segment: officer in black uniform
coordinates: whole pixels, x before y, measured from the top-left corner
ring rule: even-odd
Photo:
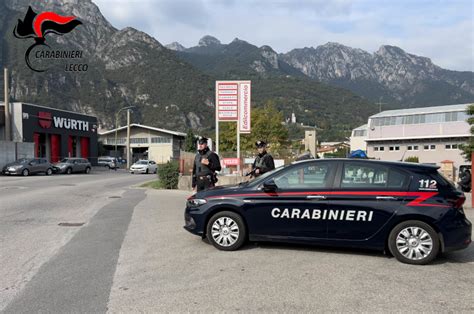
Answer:
[[[263,141],[257,141],[256,146],[258,150],[258,154],[253,164],[252,169],[252,173],[251,171],[252,176],[257,177],[265,173],[274,169],[275,169],[274,161],[272,156],[266,151],[266,143]]]
[[[214,186],[217,181],[217,177],[215,171],[220,171],[221,169],[220,161],[218,155],[212,152],[208,147],[207,143],[208,139],[204,137],[200,137],[198,140],[198,152],[195,157],[193,168],[192,184],[193,190],[198,191],[202,191]]]

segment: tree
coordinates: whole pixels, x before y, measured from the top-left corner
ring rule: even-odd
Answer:
[[[404,161],[406,162],[419,163],[419,158],[416,156],[408,156],[410,157],[406,157]]]
[[[194,134],[192,130],[190,129],[188,129],[185,140],[184,145],[184,150],[188,152],[196,152],[196,139]]]
[[[273,101],[267,101],[262,108],[253,108],[251,114],[251,122],[252,130],[250,134],[241,134],[241,151],[250,153],[255,151],[255,141],[262,140],[270,144],[272,152],[274,152],[285,146],[288,140],[288,129],[282,123],[284,119],[283,114],[275,108]],[[236,122],[227,122],[219,124],[220,128],[220,135],[219,146],[221,152],[236,151],[237,147],[236,138]]]
[[[474,104],[470,104],[467,110],[467,115],[468,113],[469,117],[467,121],[471,127],[470,129],[471,135],[468,142],[464,145],[461,148],[463,152],[465,159],[471,161],[471,157],[472,153],[474,150],[474,116],[473,118],[474,112]]]

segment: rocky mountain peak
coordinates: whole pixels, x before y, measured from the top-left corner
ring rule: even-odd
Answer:
[[[216,38],[212,36],[208,35],[206,35],[199,40],[198,45],[198,46],[203,47],[216,46],[221,45],[221,42]]]
[[[165,46],[167,48],[174,51],[184,51],[187,49],[179,43],[177,42],[173,42]]]

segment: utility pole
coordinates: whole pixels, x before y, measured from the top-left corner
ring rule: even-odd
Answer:
[[[127,147],[126,145],[127,153],[127,169],[130,169],[130,109],[127,109]]]
[[[382,95],[379,99],[379,102],[375,103],[379,105],[379,112],[383,111],[382,110],[382,105],[385,104],[387,104],[380,101],[384,98],[383,97]]]
[[[8,69],[4,67],[4,93],[5,123],[5,139],[6,141],[10,141],[12,140],[11,133],[11,119],[10,115],[9,94],[9,90],[8,81],[9,83],[8,76]]]

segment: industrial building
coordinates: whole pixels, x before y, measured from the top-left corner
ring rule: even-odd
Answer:
[[[465,160],[460,149],[461,145],[467,142],[471,135],[470,126],[467,121],[468,117],[466,110],[470,104],[453,105],[406,109],[384,111],[369,117],[365,133],[362,126],[353,130],[351,140],[351,150],[364,149],[361,140],[366,141],[366,149],[368,157],[382,160],[397,161],[404,160],[408,157],[417,157],[420,163],[442,164],[452,162],[455,172],[460,166],[469,164]]]
[[[132,162],[141,159],[147,159],[152,160],[160,164],[165,163],[169,161],[178,159],[183,145],[186,134],[179,132],[137,124],[130,124],[130,145]],[[99,140],[107,151],[107,155],[126,158],[127,125],[119,128],[99,133]]]
[[[6,123],[4,103],[0,103],[0,138],[1,142],[6,140],[16,143],[34,143],[34,157],[40,157],[48,159],[51,162],[56,162],[65,157],[79,157],[88,158],[92,164],[96,164],[97,160],[97,118],[93,116],[81,114],[75,112],[51,108],[38,105],[19,102],[9,103],[9,110],[10,124]],[[10,127],[10,134],[11,138],[6,139],[6,128],[8,124]]]

